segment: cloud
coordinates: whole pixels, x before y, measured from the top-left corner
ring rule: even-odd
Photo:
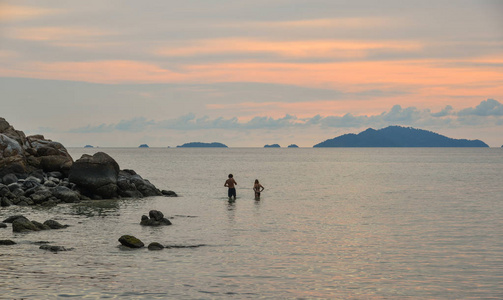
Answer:
[[[297,128],[318,126],[332,128],[384,127],[390,125],[407,125],[421,127],[448,125],[452,127],[461,126],[478,126],[482,124],[493,124],[497,126],[501,125],[503,113],[501,113],[502,104],[495,100],[489,99],[480,103],[477,107],[463,109],[457,114],[452,107],[448,106],[438,113],[431,113],[429,109],[421,110],[414,107],[403,108],[399,105],[394,105],[389,111],[374,115],[362,115],[356,116],[350,113],[340,116],[322,116],[318,115],[308,118],[299,118],[293,115],[287,114],[283,117],[276,118],[265,116],[257,116],[248,121],[241,121],[236,117],[229,118],[219,117],[212,119],[207,116],[197,118],[195,114],[191,113],[172,119],[160,121],[148,120],[142,117],[129,120],[123,120],[115,124],[92,126],[88,126],[71,130],[69,132],[80,133],[121,131],[134,132],[146,132],[150,130],[208,130],[212,129],[235,130],[242,130],[265,129],[272,130],[286,128]]]
[[[467,108],[460,111],[458,113],[459,116],[472,116],[470,115],[479,116],[503,116],[503,104],[493,99],[488,99],[484,101],[483,101],[478,105],[474,108]]]
[[[453,107],[451,105],[447,105],[446,107],[439,112],[437,113],[431,113],[431,116],[434,117],[444,117],[450,115],[453,110]]]
[[[64,12],[60,9],[50,9],[37,7],[25,6],[12,5],[5,3],[0,3],[0,23],[5,22],[9,22],[26,20],[48,15],[51,15]]]

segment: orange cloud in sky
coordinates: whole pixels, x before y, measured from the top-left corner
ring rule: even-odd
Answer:
[[[46,9],[38,7],[20,6],[7,4],[5,3],[0,3],[0,22],[5,22],[22,20],[31,19],[36,17],[58,13],[63,11],[59,9]]]
[[[153,64],[132,61],[116,60],[111,61],[72,62],[41,63],[37,62],[24,63],[22,69],[11,70],[0,68],[0,76],[11,77],[21,77],[79,81],[110,84],[123,83],[142,83],[165,82],[177,82],[185,79],[185,75],[173,72],[169,70],[161,68]]]
[[[240,38],[228,38],[226,39],[215,39],[194,41],[178,47],[164,47],[156,50],[155,53],[162,56],[187,56],[217,54],[248,53],[269,53],[286,57],[309,58],[361,58],[366,56],[370,50],[384,50],[396,52],[413,51],[419,51],[424,45],[414,41],[362,41],[340,40],[314,40],[292,41],[269,41]]]

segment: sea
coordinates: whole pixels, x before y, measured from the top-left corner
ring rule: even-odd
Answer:
[[[12,239],[17,245],[0,246],[0,299],[359,299],[503,299],[503,148],[68,148],[74,159],[101,151],[113,157],[123,169],[132,169],[161,189],[176,191],[178,198],[160,197],[90,201],[49,207],[0,207],[0,221],[12,215],[20,214],[40,222],[51,219],[71,226],[65,229],[25,233],[13,233],[10,225],[0,230],[0,239]],[[146,244],[157,242],[169,247],[159,251],[122,248],[118,239],[125,234],[135,236]],[[142,216],[151,210],[160,210],[174,225],[161,227],[146,227],[139,224]],[[224,183],[231,172],[237,183],[237,200],[229,203]],[[55,253],[39,249],[40,241],[72,250]],[[252,188],[256,178],[265,187],[260,200],[255,200]]]

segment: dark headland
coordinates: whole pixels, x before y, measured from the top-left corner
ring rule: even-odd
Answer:
[[[385,128],[377,130],[370,128],[358,134],[345,134],[325,141],[315,145],[312,147],[489,147],[487,144],[479,140],[455,139],[444,136],[437,133],[425,130],[412,128],[413,127],[390,126]]]
[[[180,146],[177,146],[177,148],[226,148],[228,147],[224,144],[216,142],[210,143],[196,142],[192,142],[190,143],[186,143]]]

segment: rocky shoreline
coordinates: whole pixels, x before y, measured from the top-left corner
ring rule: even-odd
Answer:
[[[14,129],[4,118],[0,118],[0,205],[4,207],[12,205],[26,206],[31,205],[53,206],[62,203],[74,203],[84,200],[90,200],[128,198],[140,198],[154,196],[164,196],[173,197],[177,195],[174,191],[160,190],[133,170],[121,170],[117,162],[105,152],[98,152],[91,156],[86,154],[74,162],[65,147],[60,143],[45,139],[43,135],[26,136],[24,132]]]

